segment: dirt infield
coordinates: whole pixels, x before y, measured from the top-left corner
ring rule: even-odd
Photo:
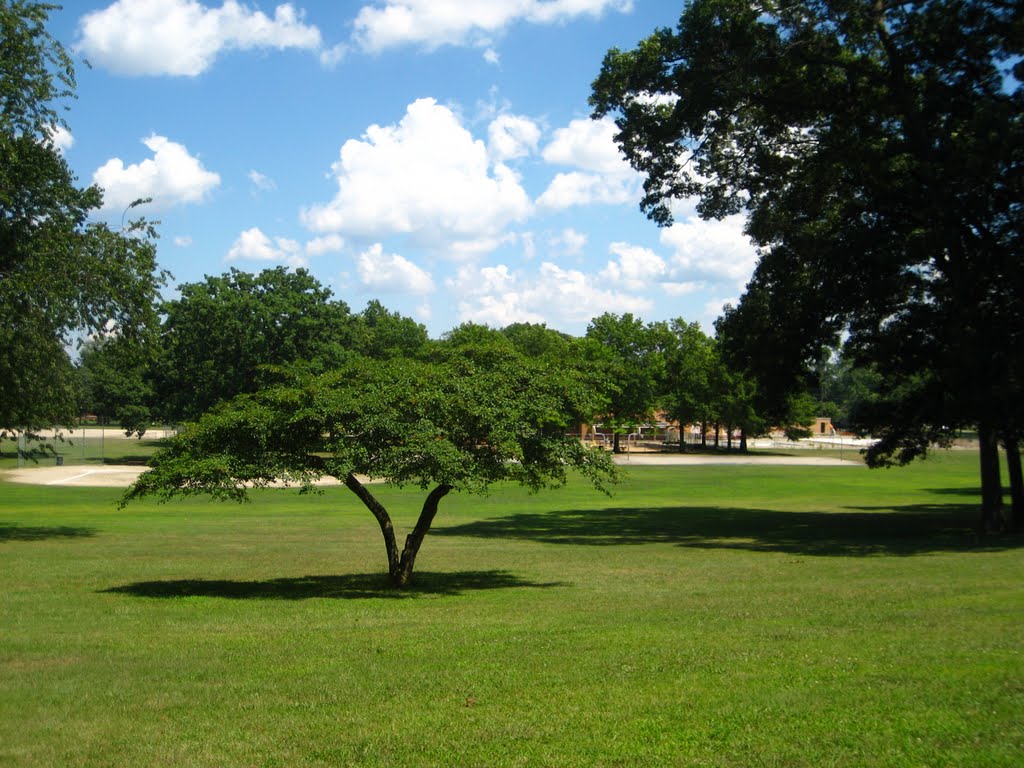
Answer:
[[[81,487],[112,487],[121,488],[129,486],[147,468],[136,465],[110,465],[101,467],[85,465],[66,465],[43,467],[35,466],[0,472],[0,478],[8,482],[41,485]],[[673,455],[636,453],[617,456],[615,461],[624,466],[635,466],[755,465],[824,466],[859,466],[861,462],[811,456],[756,456]],[[338,485],[338,481],[333,478],[326,478],[318,484],[325,485]]]

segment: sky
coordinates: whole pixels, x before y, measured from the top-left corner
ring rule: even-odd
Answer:
[[[81,183],[102,186],[106,202],[95,218],[120,226],[130,202],[148,196],[153,201],[137,211],[159,222],[158,263],[174,276],[167,290],[233,269],[255,272],[280,265],[305,268],[357,312],[373,299],[424,324],[434,338],[468,320],[497,327],[528,321],[580,336],[595,315],[630,313],[648,322],[676,318],[700,322],[709,332],[724,303],[737,301],[757,259],[738,218],[701,222],[692,201],[677,201],[674,225],[661,229],[639,211],[642,178],[625,163],[613,142],[614,122],[591,120],[587,97],[609,47],[632,48],[659,27],[676,25],[683,3],[660,0],[302,0],[289,3],[225,0],[65,0],[48,27],[76,58],[78,88],[57,141]]]

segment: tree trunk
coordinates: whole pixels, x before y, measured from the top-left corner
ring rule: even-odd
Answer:
[[[443,484],[438,486],[427,496],[416,524],[406,540],[404,549],[399,555],[393,526],[387,511],[353,474],[349,473],[343,482],[358,497],[377,519],[383,535],[387,553],[389,578],[395,587],[404,587],[410,582],[417,554],[437,512],[439,501],[452,490],[451,486]]]
[[[428,496],[424,503],[418,520],[411,534],[407,537],[397,572],[392,572],[392,581],[395,586],[402,587],[406,586],[411,579],[415,560],[423,540],[430,528],[433,520],[437,513],[440,500],[451,491],[451,486],[443,484],[435,488]]]
[[[1011,530],[1018,531],[1024,528],[1024,475],[1022,471],[1021,458],[1018,439],[1014,437],[1004,437],[1004,443],[1011,489],[1011,512],[1009,526]]]
[[[714,427],[715,431],[714,438],[714,446],[715,450],[718,450],[719,446],[720,423],[715,422]]]
[[[994,533],[1003,530],[1002,501],[1002,493],[997,436],[995,431],[988,423],[981,423],[979,427],[979,452],[982,489],[982,504],[980,526],[982,533]]]
[[[616,430],[613,434],[613,453],[617,454],[621,453],[620,437],[620,433]]]
[[[739,449],[741,453],[748,453],[747,438],[747,434],[745,428],[741,428],[740,437],[740,447]]]
[[[393,581],[395,574],[400,570],[400,560],[393,526],[387,511],[353,474],[349,473],[344,480],[345,485],[358,497],[371,512],[377,520],[384,539],[387,555],[389,571]]]
[[[706,450],[707,444],[706,436],[707,426],[707,422],[702,420],[701,425],[701,448]]]
[[[726,427],[726,447],[728,452],[732,452],[732,427],[728,425]]]

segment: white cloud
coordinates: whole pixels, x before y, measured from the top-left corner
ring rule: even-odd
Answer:
[[[501,161],[523,157],[536,151],[541,134],[540,128],[533,120],[522,116],[503,114],[495,118],[488,127],[488,135],[489,147],[492,157],[497,161]]]
[[[690,276],[694,275],[728,281],[741,288],[749,279],[758,260],[755,249],[743,231],[744,218],[741,214],[720,220],[704,221],[694,217],[675,223],[661,232],[660,239],[662,243],[673,250],[670,260],[675,276]]]
[[[94,172],[92,181],[104,190],[104,210],[122,210],[139,198],[152,198],[154,208],[165,209],[178,204],[201,202],[221,183],[219,175],[204,168],[198,158],[189,154],[185,146],[155,134],[142,141],[144,145],[153,152],[153,156],[140,162],[127,165],[119,158],[112,158]]]
[[[271,191],[276,189],[276,183],[273,179],[254,169],[249,171],[248,178],[256,191]]]
[[[438,248],[459,240],[478,244],[501,236],[504,227],[529,215],[531,205],[517,174],[503,163],[490,164],[485,144],[472,136],[452,110],[431,99],[420,99],[410,105],[399,124],[387,126],[371,125],[361,139],[346,141],[333,168],[338,184],[338,193],[332,201],[311,206],[302,212],[302,220],[311,230],[375,238],[398,234],[410,235],[419,244]]]
[[[579,232],[572,228],[566,228],[559,234],[551,238],[550,242],[553,249],[560,251],[562,254],[572,256],[581,254],[588,241],[588,236],[584,233]]]
[[[596,17],[610,10],[626,12],[632,9],[632,0],[477,0],[473,2],[454,0],[383,0],[361,8],[354,22],[354,40],[364,51],[379,51],[393,46],[416,44],[431,50],[444,45],[465,45],[491,47],[493,37],[517,22],[544,24],[563,22],[585,15]]]
[[[614,242],[609,247],[609,252],[618,257],[618,261],[610,261],[599,276],[602,281],[619,286],[631,291],[648,291],[661,282],[668,274],[668,264],[650,249],[621,242]]]
[[[306,243],[305,248],[306,255],[317,256],[328,253],[341,251],[344,246],[344,239],[335,233],[323,236],[314,238]]]
[[[557,129],[554,133],[552,140],[543,150],[542,156],[548,163],[572,166],[581,170],[600,174],[621,175],[631,175],[633,171],[620,152],[614,138],[617,129],[613,121],[607,117],[597,120],[587,118],[572,120],[567,127]]]
[[[638,200],[641,178],[622,157],[614,140],[615,124],[606,118],[601,120],[580,119],[571,121],[568,126],[555,131],[552,141],[542,150],[542,157],[550,164],[572,166],[578,170],[558,173],[537,200],[537,206],[553,210],[593,204],[621,204]]]
[[[74,144],[74,139],[71,133],[66,127],[59,125],[53,125],[48,131],[49,136],[55,148],[62,154],[66,153]]]
[[[289,3],[277,6],[272,17],[232,0],[225,0],[219,8],[212,8],[194,0],[118,0],[106,8],[90,12],[79,21],[79,39],[74,48],[96,65],[122,75],[151,75],[196,76],[208,69],[222,51],[272,48],[281,50],[291,48],[319,50],[322,36],[317,28],[303,23],[302,14]]]
[[[297,241],[285,238],[277,237],[272,240],[256,226],[242,232],[230,248],[226,257],[226,261],[245,260],[269,261],[285,263],[291,266],[306,266],[306,260],[301,252],[301,246]]]
[[[487,48],[484,52],[483,57],[486,62],[493,65],[500,65],[500,55],[492,48]]]
[[[343,43],[340,43],[329,48],[322,50],[319,57],[321,65],[327,69],[333,69],[348,55],[349,46]]]
[[[677,297],[692,294],[702,290],[706,287],[706,283],[695,281],[684,281],[682,282],[666,282],[662,283],[662,287],[666,294]]]
[[[636,200],[636,184],[630,180],[584,173],[583,172],[558,173],[536,202],[539,207],[552,210],[560,210],[574,206],[582,206],[594,204],[622,204]]]
[[[653,309],[653,302],[645,297],[606,287],[599,276],[590,275],[578,270],[567,270],[549,262],[543,262],[535,273],[513,272],[505,265],[481,268],[465,265],[447,284],[453,294],[462,297],[457,306],[459,321],[470,321],[502,326],[515,322],[540,322],[568,326],[583,326],[592,318],[606,311],[644,313]]]
[[[402,256],[395,254],[385,254],[381,243],[376,243],[358,257],[357,269],[362,284],[379,292],[424,295],[434,290],[434,284],[430,274]]]
[[[191,247],[193,244],[193,238],[190,236],[175,236],[172,241],[175,246],[183,248]]]

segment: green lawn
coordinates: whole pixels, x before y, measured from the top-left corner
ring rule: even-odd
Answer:
[[[973,534],[978,483],[975,455],[961,451],[901,470],[738,466],[633,468],[612,499],[580,483],[535,497],[510,487],[485,498],[448,496],[419,557],[417,588],[399,593],[384,587],[384,550],[374,520],[343,487],[310,497],[268,490],[242,506],[194,501],[116,509],[117,490],[0,485],[0,766],[797,766],[1017,766],[1024,751],[1024,542],[1020,537],[980,540]],[[421,492],[381,489],[401,525],[410,526]]]

